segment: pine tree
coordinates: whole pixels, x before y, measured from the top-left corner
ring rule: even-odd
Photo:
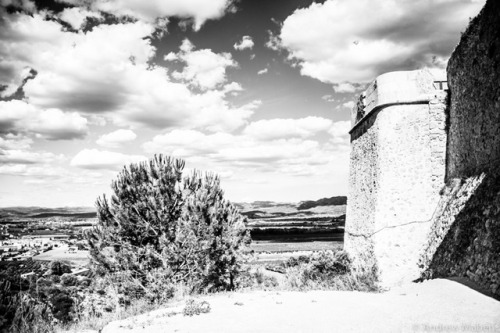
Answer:
[[[223,198],[223,192],[220,186],[220,180],[216,175],[196,172],[183,180],[182,175],[185,163],[181,160],[158,155],[149,161],[125,167],[112,183],[113,195],[109,201],[105,196],[97,199],[98,225],[87,233],[93,265],[98,273],[125,273],[138,281],[144,289],[151,281],[151,276],[161,276],[164,280],[174,283],[180,281],[190,283],[194,288],[209,290],[234,288],[234,278],[238,274],[243,253],[243,248],[250,240],[244,224],[244,219],[233,205]]]

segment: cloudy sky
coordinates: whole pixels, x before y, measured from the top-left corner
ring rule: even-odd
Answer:
[[[110,182],[124,164],[145,160],[157,152],[185,159],[188,169],[210,170],[220,174],[227,197],[234,201],[272,200],[282,202],[345,195],[347,191],[349,144],[349,113],[356,96],[366,84],[383,72],[431,67],[443,68],[471,17],[478,13],[485,1],[463,0],[325,0],[147,0],[0,0],[0,206],[92,206],[97,196],[109,192]]]

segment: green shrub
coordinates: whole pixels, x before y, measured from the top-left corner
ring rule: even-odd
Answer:
[[[53,332],[54,318],[50,306],[46,303],[28,293],[19,293],[13,297],[13,301],[16,306],[15,316],[10,327],[10,331],[21,333],[46,333]]]
[[[0,332],[52,332],[54,328],[55,323],[65,324],[76,319],[75,308],[75,304],[79,297],[74,286],[78,281],[75,276],[65,273],[61,276],[55,275],[44,277],[34,274],[28,279],[23,279],[17,274],[12,273],[7,275],[0,274]],[[50,265],[50,274],[58,274],[68,270],[66,263],[60,262],[55,262]],[[55,278],[58,281],[62,281],[62,285],[53,283]]]
[[[71,266],[68,262],[64,261],[57,260],[51,262],[49,267],[50,269],[50,275],[61,276],[66,273],[71,273]]]
[[[342,275],[349,272],[351,263],[345,251],[333,252],[335,251],[322,251],[312,254],[307,261],[307,267],[304,271],[305,278],[313,280],[327,280],[335,276]]]
[[[311,257],[302,255],[298,257],[291,257],[285,262],[284,266],[287,267],[293,267],[297,266],[301,264],[305,264],[309,263]]]
[[[65,273],[65,274],[61,276],[61,284],[64,286],[76,286],[78,283],[78,278],[75,276],[74,275]]]
[[[206,301],[204,301],[198,302],[193,299],[188,299],[185,306],[183,310],[183,315],[185,316],[189,316],[198,315],[202,313],[207,313],[211,311],[210,304]]]
[[[17,300],[16,295],[11,282],[7,280],[2,279],[0,282],[0,332],[6,332],[11,325],[16,312],[17,306]]]
[[[53,285],[53,281],[51,279],[45,278],[41,277],[43,278],[39,278],[36,282],[38,288],[48,288],[52,286]]]
[[[138,293],[151,294],[150,288],[158,288],[158,284],[186,283],[192,286],[194,290],[225,290],[234,288],[234,281],[240,270],[240,264],[243,257],[242,249],[250,240],[243,222],[244,218],[233,205],[223,198],[219,178],[212,174],[201,174],[195,171],[190,177],[182,178],[184,161],[158,155],[149,161],[125,167],[112,183],[113,194],[110,200],[105,197],[97,199],[98,223],[97,227],[87,234],[93,266],[98,273],[123,273],[122,285]]]
[[[279,285],[278,280],[274,277],[269,276],[265,276],[263,282],[263,286],[267,288],[273,288],[278,286]]]
[[[348,291],[353,290],[370,292],[379,290],[377,283],[377,272],[375,268],[355,268],[346,252],[342,251],[321,251],[314,253],[307,257],[300,257],[296,259],[291,258],[283,264],[286,270],[285,277],[286,288],[303,290],[314,289],[323,289],[344,290]]]
[[[36,275],[27,279],[21,278],[20,273],[11,267],[0,273],[0,332],[5,332],[9,331],[18,332],[45,332],[50,330],[52,318],[50,311],[50,305],[37,295],[36,290],[37,284]],[[48,322],[46,326],[43,322],[46,319]]]
[[[260,289],[264,288],[264,289],[277,287],[279,284],[277,279],[273,276],[266,275],[261,268],[256,269],[248,267],[238,276],[236,283],[238,289]]]
[[[66,323],[70,322],[74,318],[72,317],[73,307],[75,302],[73,298],[65,292],[61,291],[62,292],[57,293],[51,297],[50,302],[52,305],[52,312],[53,316],[61,322]]]
[[[88,278],[84,278],[82,279],[81,279],[78,283],[80,287],[86,288],[90,286],[92,281],[92,280]]]

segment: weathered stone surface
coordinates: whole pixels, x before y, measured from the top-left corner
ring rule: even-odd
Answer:
[[[500,174],[494,175],[487,175],[483,173],[460,181],[453,189],[444,211],[434,222],[428,238],[428,244],[423,250],[419,264],[424,270],[423,278],[448,277],[467,277],[495,295],[500,297]]]
[[[448,70],[449,85],[451,94],[447,157],[447,172],[448,184],[446,191],[453,192],[445,210],[433,223],[427,246],[423,249],[420,264],[425,270],[423,277],[439,277],[460,276],[469,278],[494,294],[500,297],[500,33],[500,2],[489,0],[481,12],[471,23],[449,61]]]
[[[448,174],[449,178],[474,176],[484,171],[498,169],[500,164],[500,2],[496,0],[489,0],[479,15],[473,19],[450,58],[447,70],[451,96],[448,162]]]
[[[389,286],[420,277],[417,265],[419,249],[425,241],[434,211],[439,201],[439,192],[444,184],[446,139],[445,126],[445,110],[446,92],[434,89],[435,78],[429,71],[412,71],[388,73],[378,77],[365,92],[365,103],[364,118],[355,124],[351,133],[351,158],[345,244],[346,250],[363,264],[378,265],[381,283]]]

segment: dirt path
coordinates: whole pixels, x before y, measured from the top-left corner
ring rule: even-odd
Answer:
[[[258,292],[222,294],[199,298],[209,301],[211,308],[210,313],[189,317],[182,316],[183,304],[110,324],[103,329],[102,333],[123,332],[145,332],[149,333],[164,332],[305,332],[500,332],[500,302],[477,292],[470,288],[453,281],[439,279],[417,284],[412,284],[380,294],[371,294],[355,292],[318,291],[306,292]]]

